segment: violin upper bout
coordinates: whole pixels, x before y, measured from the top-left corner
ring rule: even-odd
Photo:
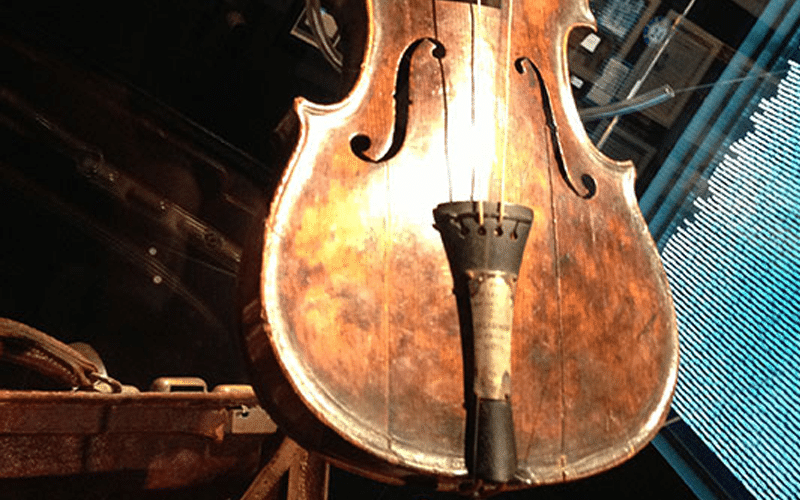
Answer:
[[[562,152],[571,159],[565,163],[565,174],[573,184],[574,190],[586,198],[591,198],[598,186],[598,172],[602,172],[602,176],[609,176],[615,178],[615,184],[620,184],[633,195],[633,185],[635,178],[635,166],[631,160],[615,160],[605,154],[595,145],[587,134],[576,105],[569,80],[569,71],[567,53],[567,39],[572,29],[582,26],[596,29],[596,23],[586,1],[578,1],[576,5],[576,11],[572,17],[573,21],[561,35],[562,43],[554,46],[557,51],[554,78],[554,119],[560,140]]]
[[[568,35],[570,31],[576,27],[582,26],[596,29],[596,23],[595,18],[589,6],[589,0],[570,0],[562,2],[554,2],[551,0],[522,0],[526,3],[535,3],[540,4],[539,9],[552,11],[558,27],[563,28],[562,35]]]

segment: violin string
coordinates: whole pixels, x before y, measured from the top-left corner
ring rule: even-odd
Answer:
[[[473,43],[476,44],[477,57],[476,64],[478,73],[477,77],[484,68],[483,62],[481,46],[478,42],[483,39],[483,0],[478,0],[478,21],[477,40],[473,38]],[[478,202],[478,224],[483,228],[483,203]],[[473,120],[476,118],[474,112],[477,105],[475,88],[474,90],[473,88],[472,97]],[[473,122],[473,132],[475,129],[475,123]]]
[[[437,57],[442,92],[443,118],[443,146],[448,186],[449,201],[453,203],[453,188],[452,167],[449,144],[450,138],[449,129],[450,125],[448,103],[448,96],[447,83],[444,65],[442,59]],[[435,40],[440,41],[438,25],[437,0],[431,0],[431,4],[434,35]]]
[[[476,84],[475,79],[475,63],[476,51],[475,36],[476,34],[474,6],[470,3],[469,13],[470,11],[470,81],[471,87],[470,91],[471,107],[470,135],[475,125],[475,88]],[[474,201],[475,195],[476,171],[476,165],[472,162],[471,169],[471,184],[470,201]]]
[[[483,33],[482,26],[482,0],[476,0],[477,9],[470,1],[471,43],[470,48],[471,52],[470,69],[471,93],[470,97],[471,103],[470,141],[474,144],[469,147],[480,147],[479,141],[474,137],[477,119],[477,100],[478,74],[482,67],[481,62],[481,50],[478,41]],[[472,166],[471,192],[470,199],[473,203],[476,201],[476,192],[479,187],[477,164],[482,155],[476,154],[471,162]],[[484,212],[483,203],[477,203],[478,213],[478,222],[481,227],[484,223]]]
[[[507,161],[508,138],[510,107],[509,103],[510,99],[511,37],[514,4],[512,0],[508,0],[507,6],[508,12],[506,18],[507,19],[505,28],[506,32],[505,49],[505,56],[503,69],[504,79],[504,123],[502,143],[501,183],[500,190],[499,213],[499,225],[502,225],[504,214]]]

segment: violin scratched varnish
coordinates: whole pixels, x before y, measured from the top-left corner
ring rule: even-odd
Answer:
[[[585,135],[569,88],[565,54],[568,31],[593,22],[585,2],[528,0],[476,3],[448,0],[366,1],[367,32],[360,75],[349,95],[338,104],[322,106],[298,98],[299,138],[252,253],[244,314],[244,338],[258,391],[279,424],[300,443],[323,453],[342,466],[385,481],[427,480],[443,490],[470,487],[464,457],[466,380],[452,274],[430,212],[441,203],[474,199],[521,204],[534,211],[516,288],[513,314],[511,395],[518,473],[503,489],[565,481],[602,471],[629,458],[652,438],[663,423],[676,379],[678,358],[675,317],[664,273],[633,193],[633,165],[612,161],[596,150]]]

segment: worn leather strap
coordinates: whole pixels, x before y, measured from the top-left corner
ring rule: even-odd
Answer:
[[[8,362],[28,368],[67,388],[75,390],[89,390],[103,392],[118,392],[122,389],[120,383],[102,374],[99,368],[82,354],[67,345],[44,333],[27,325],[5,318],[0,318],[0,362]]]

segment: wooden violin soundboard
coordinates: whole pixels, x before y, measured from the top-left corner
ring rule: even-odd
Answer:
[[[512,489],[571,480],[605,470],[631,457],[655,435],[666,417],[677,376],[678,353],[675,317],[666,279],[633,191],[634,166],[609,159],[593,146],[582,128],[569,86],[565,49],[569,30],[594,23],[585,2],[538,0],[464,1],[442,0],[371,0],[344,8],[360,9],[367,24],[359,77],[348,97],[334,105],[320,105],[298,98],[299,138],[252,252],[244,312],[244,338],[259,393],[275,419],[298,442],[329,457],[335,463],[373,478],[394,482],[424,479],[442,490]],[[462,250],[448,257],[443,225],[456,227],[452,241],[480,238],[478,253],[506,258],[511,244],[521,247],[517,270],[472,262],[458,265]],[[475,442],[493,434],[480,407],[488,399],[508,408],[509,427],[487,448]],[[511,472],[487,473],[480,460],[499,450]],[[434,221],[433,209],[458,205],[465,210]],[[501,302],[488,304],[475,299],[480,292]]]

